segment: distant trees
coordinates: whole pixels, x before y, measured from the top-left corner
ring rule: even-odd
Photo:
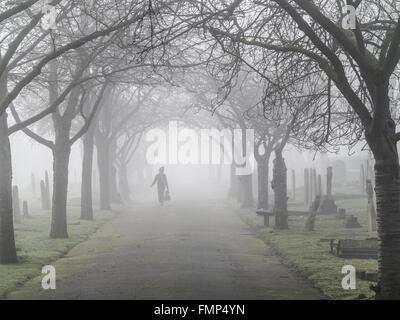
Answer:
[[[82,171],[81,182],[81,214],[80,218],[83,220],[93,220],[93,200],[92,196],[93,168],[94,139],[94,128],[96,124],[96,119],[93,119],[88,128],[88,129],[82,138],[83,146]],[[89,101],[94,98],[93,94],[89,99]]]
[[[107,106],[102,110],[94,130],[95,141],[97,152],[97,161],[99,172],[100,194],[100,208],[103,210],[111,210],[111,202],[120,202],[121,200],[117,188],[116,171],[114,165],[114,161],[116,157],[116,141],[121,132],[126,129],[126,125],[129,121],[140,110],[140,104],[132,103],[130,99],[123,100],[119,95],[122,94],[121,88],[114,87],[110,93],[107,102]]]

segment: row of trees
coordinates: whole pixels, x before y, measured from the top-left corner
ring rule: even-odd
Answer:
[[[268,1],[233,0],[229,1],[97,1],[88,6],[78,1],[51,1],[57,8],[57,30],[42,30],[40,24],[43,14],[35,9],[40,2],[32,0],[1,5],[0,21],[2,41],[0,68],[0,181],[0,263],[16,262],[12,219],[10,134],[22,129],[36,140],[52,149],[54,158],[54,180],[52,237],[66,237],[66,189],[68,181],[62,168],[67,168],[71,145],[85,135],[85,156],[91,158],[94,135],[99,154],[113,153],[122,173],[131,153],[124,146],[134,146],[142,129],[122,130],[124,137],[119,136],[126,118],[135,117],[136,110],[127,102],[127,111],[120,114],[129,98],[124,97],[119,103],[111,100],[120,96],[125,84],[134,84],[136,90],[151,90],[144,84],[155,77],[171,83],[185,79],[185,68],[196,70],[196,79],[181,85],[195,93],[200,106],[212,112],[223,126],[243,129],[250,127],[256,130],[256,158],[259,168],[259,207],[266,207],[269,158],[274,151],[276,168],[284,168],[282,153],[288,141],[299,147],[325,151],[343,145],[352,146],[364,136],[375,158],[375,187],[377,203],[379,246],[379,283],[376,289],[378,298],[400,298],[400,273],[397,267],[400,262],[400,169],[396,144],[400,137],[396,129],[397,121],[393,98],[389,93],[392,79],[399,76],[397,65],[400,59],[400,29],[399,12],[395,1],[363,0],[346,1],[357,9],[355,29],[343,29],[341,21],[348,16],[344,9],[345,1],[272,0]],[[102,190],[101,208],[109,209],[109,194],[112,198],[115,178],[103,171],[115,171],[105,158],[99,161]],[[51,113],[52,140],[27,128]],[[244,192],[243,205],[251,205],[251,177],[243,176],[240,182]],[[276,193],[275,211],[284,213],[286,198],[283,190]],[[279,169],[272,179],[278,187],[285,178]],[[48,96],[39,96],[35,99],[28,93],[48,90]],[[278,226],[285,228],[287,223],[284,214],[278,216]],[[144,101],[143,93],[136,92],[136,108]],[[7,110],[11,111],[16,123],[8,127]],[[46,105],[39,112],[32,105]],[[89,166],[83,170],[88,182]],[[201,65],[207,65],[207,71],[197,69]],[[85,186],[85,195],[90,194],[90,188]],[[120,104],[121,108],[103,107]],[[141,71],[150,67],[151,74]],[[95,118],[98,126],[90,126]],[[84,206],[90,209],[90,200]]]

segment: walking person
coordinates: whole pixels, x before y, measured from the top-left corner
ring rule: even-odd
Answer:
[[[161,206],[163,206],[165,200],[169,200],[169,188],[167,178],[164,172],[164,167],[159,168],[159,172],[155,177],[153,182],[150,187],[153,187],[155,183],[157,183],[158,199],[159,202]]]

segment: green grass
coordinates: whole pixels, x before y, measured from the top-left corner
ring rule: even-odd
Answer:
[[[368,298],[373,298],[374,292],[368,287],[375,283],[356,279],[357,290],[344,290],[340,284],[345,275],[341,273],[343,265],[352,265],[358,270],[377,271],[377,259],[344,259],[331,254],[329,242],[321,242],[320,238],[351,239],[364,239],[370,237],[376,237],[376,233],[368,233],[366,210],[366,199],[336,201],[337,206],[347,209],[347,215],[357,216],[362,228],[348,229],[343,226],[344,221],[336,218],[336,215],[319,215],[316,220],[315,231],[306,231],[305,226],[306,217],[289,217],[289,230],[276,230],[272,227],[263,227],[263,218],[256,215],[254,210],[235,209],[241,218],[254,229],[265,242],[273,247],[282,260],[292,267],[299,273],[311,281],[315,287],[320,289],[329,299],[357,299],[361,293]],[[274,226],[274,219],[270,218],[270,225]]]
[[[102,211],[95,211],[94,216],[95,221],[83,221],[79,220],[79,214],[80,212],[78,207],[68,207],[68,227],[69,239],[49,239],[51,212],[35,208],[32,210],[30,218],[22,218],[21,223],[15,225],[15,234],[17,251],[19,263],[7,265],[0,265],[0,298],[4,298],[8,293],[34,276],[37,276],[41,271],[42,266],[49,264],[68,253],[76,245],[84,241],[108,220],[114,216],[116,212]]]

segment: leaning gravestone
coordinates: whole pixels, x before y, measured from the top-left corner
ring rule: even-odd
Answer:
[[[317,195],[313,203],[310,207],[310,216],[307,218],[305,226],[307,231],[314,231],[315,224],[318,208],[320,204],[321,199],[320,196]]]
[[[28,206],[28,202],[27,201],[23,201],[23,217],[28,218],[29,216]]]
[[[45,174],[45,194],[46,198],[47,210],[51,209],[50,208],[50,202],[51,204],[50,195],[50,187],[48,171],[46,169]]]
[[[377,230],[376,219],[376,214],[373,196],[373,189],[372,184],[370,179],[367,179],[366,186],[366,191],[368,199],[367,215],[368,221],[369,232],[374,232]]]
[[[322,175],[318,174],[318,194],[322,199],[322,181],[321,176]]]
[[[332,167],[328,167],[327,170],[327,185],[326,194],[319,208],[319,213],[326,214],[338,213],[337,212],[337,207],[332,196],[332,182],[333,176]]]
[[[41,195],[41,199],[42,209],[45,210],[49,210],[50,208],[50,202],[47,191],[46,185],[44,181],[42,180],[41,179],[40,185]]]

